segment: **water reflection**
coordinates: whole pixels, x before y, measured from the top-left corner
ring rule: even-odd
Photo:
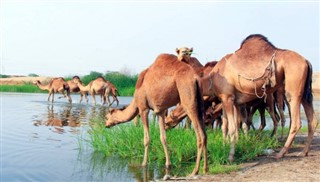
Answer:
[[[74,180],[80,179],[88,181],[128,181],[128,179],[140,182],[146,182],[151,180],[155,180],[163,176],[162,172],[158,171],[156,166],[141,167],[137,162],[134,162],[113,156],[106,157],[103,153],[99,152],[94,152],[86,154],[85,155],[83,151],[79,153],[77,162],[74,167],[74,172],[72,175]]]

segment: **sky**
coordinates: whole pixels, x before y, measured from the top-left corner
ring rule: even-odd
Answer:
[[[320,51],[319,44],[319,11],[320,3],[316,1],[289,1],[285,2],[247,1],[153,1],[115,1],[57,0],[29,1],[1,0],[1,74],[16,75],[27,75],[32,73],[42,76],[62,76],[85,75],[93,71],[104,73],[108,71],[118,71],[129,74],[137,74],[152,64],[157,56],[162,53],[175,54],[176,47],[193,47],[195,57],[203,64],[210,61],[219,60],[226,54],[236,51],[240,47],[241,41],[251,34],[261,34],[267,37],[276,47],[296,51],[312,63],[314,71],[320,71],[319,60]]]

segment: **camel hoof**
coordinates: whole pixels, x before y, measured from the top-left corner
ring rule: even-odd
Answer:
[[[164,181],[168,180],[172,177],[170,175],[166,174],[163,178]]]
[[[279,159],[283,158],[284,155],[281,153],[277,153],[274,157],[275,159]]]
[[[234,160],[234,156],[233,155],[229,155],[228,159],[230,163],[231,164],[232,164]]]
[[[308,152],[303,152],[305,151],[299,153],[298,152],[297,157],[303,157],[308,156]]]

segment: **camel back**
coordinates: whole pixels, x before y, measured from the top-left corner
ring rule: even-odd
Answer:
[[[246,38],[242,43],[240,49],[238,50],[228,58],[227,63],[229,65],[235,70],[241,79],[252,80],[267,79],[271,86],[274,86],[276,81],[274,71],[275,73],[275,57],[278,49],[273,44],[269,42],[267,38],[258,34],[254,34],[256,35],[251,35]]]

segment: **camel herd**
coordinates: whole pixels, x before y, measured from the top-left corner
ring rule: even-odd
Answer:
[[[220,122],[224,138],[230,140],[229,162],[234,161],[235,144],[238,139],[239,127],[242,126],[245,132],[252,126],[252,115],[257,109],[261,114],[261,122],[260,131],[265,126],[264,111],[268,111],[274,123],[273,135],[276,133],[279,120],[283,128],[285,120],[283,113],[284,105],[288,107],[290,118],[290,130],[285,143],[281,151],[274,156],[281,159],[288,151],[297,133],[301,127],[300,112],[300,104],[304,109],[308,124],[308,137],[304,149],[300,155],[307,156],[310,149],[310,145],[316,128],[318,124],[314,110],[311,84],[312,80],[312,67],[309,61],[294,51],[277,48],[264,36],[259,34],[255,34],[247,37],[241,44],[240,48],[233,53],[225,55],[220,61],[209,62],[204,66],[195,58],[191,56],[193,50],[188,48],[176,49],[177,55],[167,54],[160,54],[156,59],[153,64],[139,74],[133,99],[129,106],[123,109],[116,109],[109,112],[106,116],[106,128],[130,121],[136,116],[140,115],[144,129],[144,143],[145,151],[142,166],[147,166],[149,139],[148,115],[150,108],[158,116],[159,120],[160,137],[166,158],[166,168],[168,169],[171,163],[167,147],[166,134],[165,130],[175,126],[186,116],[190,118],[197,137],[197,157],[195,167],[191,175],[195,175],[199,172],[201,156],[203,157],[204,173],[208,172],[207,153],[207,139],[205,125],[216,119]],[[177,107],[168,114],[167,109],[173,106]]]
[[[117,94],[119,97],[119,94],[114,84],[113,84],[109,81],[105,80],[103,77],[99,77],[92,81],[87,85],[85,86],[82,82],[78,76],[74,76],[71,80],[67,81],[65,81],[65,79],[61,77],[51,79],[49,83],[45,85],[44,85],[38,80],[33,83],[38,86],[41,90],[45,90],[49,91],[48,101],[50,101],[50,97],[52,96],[51,102],[55,101],[54,100],[54,93],[62,93],[63,97],[67,97],[69,103],[73,103],[71,98],[70,93],[76,93],[80,92],[80,104],[82,101],[84,95],[85,98],[87,103],[88,101],[88,96],[87,98],[88,93],[90,93],[92,97],[93,101],[93,104],[97,104],[96,103],[95,95],[100,95],[101,101],[104,106],[107,100],[109,108],[114,102],[116,102],[118,107],[119,102],[117,98]],[[109,97],[109,96],[113,96],[113,100],[111,103]]]

